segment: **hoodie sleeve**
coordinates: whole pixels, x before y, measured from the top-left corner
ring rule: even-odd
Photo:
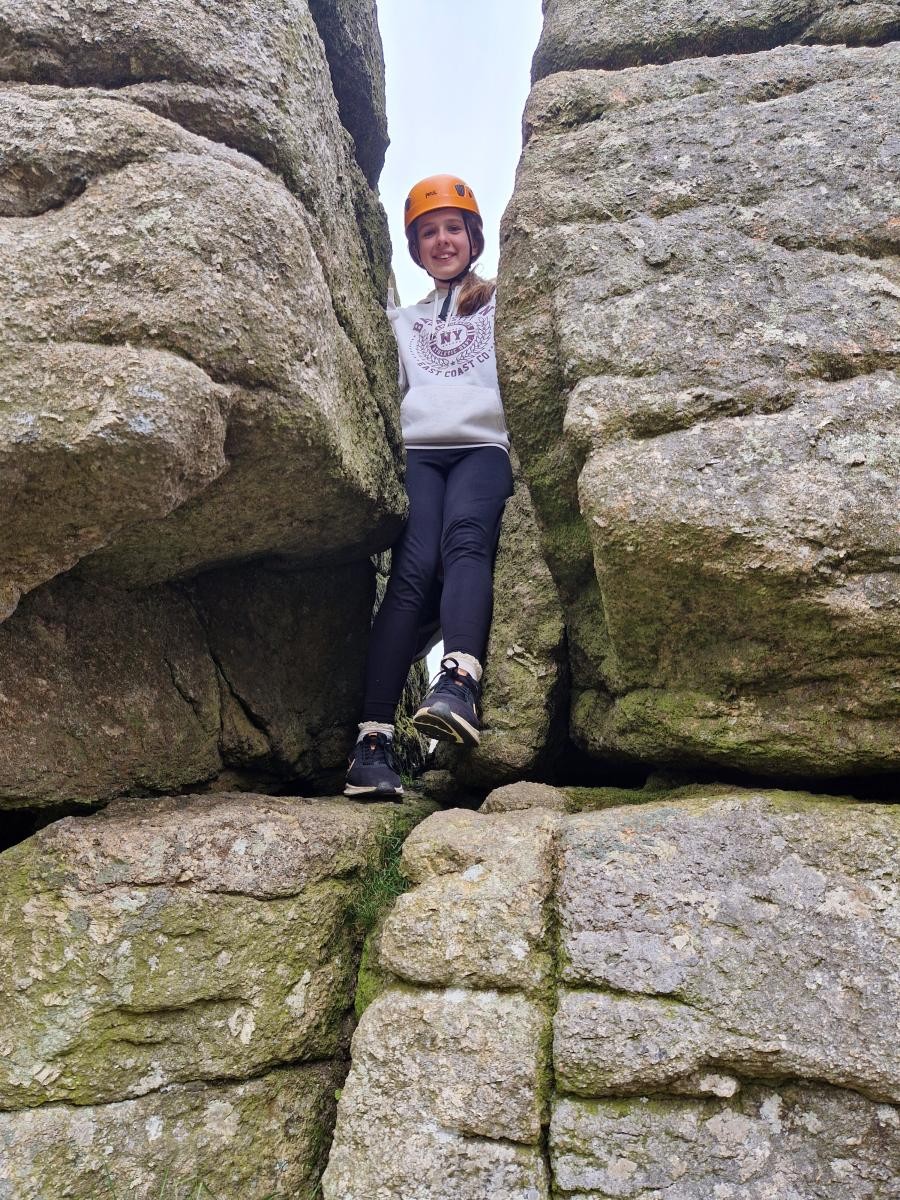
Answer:
[[[400,349],[397,331],[397,324],[401,309],[397,306],[393,287],[390,287],[387,295],[386,314],[391,323],[398,349],[398,383],[402,398],[410,388]]]

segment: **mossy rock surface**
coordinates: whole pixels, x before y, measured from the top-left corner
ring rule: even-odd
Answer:
[[[398,898],[380,934],[380,968],[394,975],[384,988],[363,977],[369,1002],[353,1041],[351,1071],[340,1099],[335,1141],[324,1180],[325,1200],[349,1200],[376,1195],[444,1200],[448,1177],[461,1197],[617,1196],[635,1200],[669,1192],[689,1200],[744,1196],[766,1200],[814,1179],[822,1200],[888,1199],[900,1159],[900,1065],[896,1045],[900,806],[789,792],[659,781],[644,789],[555,789],[527,783],[500,788],[484,811],[450,810],[431,815],[407,839],[403,860],[412,888]]]
[[[572,681],[571,736],[596,760],[694,770],[718,766],[774,777],[829,778],[897,770],[900,720],[891,672],[900,644],[897,574],[898,384],[895,310],[898,287],[891,136],[898,123],[897,43],[865,47],[786,45],[716,58],[718,34],[737,51],[758,48],[742,39],[752,26],[765,39],[831,41],[823,29],[856,30],[850,41],[886,41],[885,6],[811,3],[790,11],[778,0],[755,8],[715,5],[701,13],[676,2],[653,14],[635,4],[560,0],[548,5],[538,75],[525,114],[525,147],[504,229],[497,333],[499,367],[509,425],[533,497],[544,550],[564,607]],[[678,59],[620,70],[563,69]]]
[[[334,1118],[335,1096],[347,1070],[345,1064],[338,1062],[272,1070],[253,1080],[171,1086],[140,1098],[96,1106],[57,1104],[10,1113],[0,1112],[0,1145],[4,1160],[0,1196],[23,1200],[208,1200],[316,1200]]]
[[[406,805],[356,804],[339,799],[303,800],[234,794],[115,802],[99,815],[60,821],[0,856],[0,905],[7,934],[1,947],[4,1001],[17,1037],[6,1049],[0,1084],[0,1108],[10,1110],[56,1103],[94,1105],[138,1097],[171,1085],[250,1077],[284,1063],[338,1059],[346,1052],[346,1018],[352,1006],[361,936],[355,910],[371,881],[384,867],[384,844],[398,838],[429,810],[413,801]]]

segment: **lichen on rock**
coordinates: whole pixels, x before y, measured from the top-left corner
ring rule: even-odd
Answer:
[[[204,1178],[230,1195],[264,1196],[266,1187],[316,1186],[330,1133],[335,1090],[343,1079],[361,935],[353,913],[369,877],[380,868],[383,840],[399,838],[429,810],[419,802],[360,805],[341,799],[300,800],[241,794],[116,801],[98,815],[61,820],[0,856],[0,991],[14,1036],[4,1040],[0,1087],[0,1194],[46,1200],[88,1192],[99,1184],[106,1155],[116,1156],[110,1177],[148,1200],[156,1200],[165,1179]]]
[[[558,72],[536,84],[525,112],[526,145],[506,223],[497,347],[510,425],[543,529],[543,544],[564,604],[573,681],[572,736],[594,758],[692,768],[712,764],[775,776],[834,777],[895,769],[899,715],[885,668],[900,644],[896,579],[898,474],[895,312],[899,281],[892,261],[898,229],[893,195],[896,46],[867,49],[786,46],[764,53],[677,61],[664,66]],[[855,119],[861,104],[868,114],[864,134]]]
[[[340,1100],[335,1141],[324,1182],[326,1200],[359,1200],[374,1195],[444,1198],[447,1177],[459,1181],[459,1194],[531,1199],[551,1194],[648,1200],[653,1191],[703,1200],[710,1195],[768,1197],[785,1180],[798,1184],[813,1171],[827,1200],[840,1200],[849,1185],[871,1200],[888,1200],[900,1152],[900,1067],[895,1050],[898,808],[717,786],[673,789],[661,800],[634,793],[633,802],[568,814],[536,788],[522,790],[538,807],[481,813],[453,810],[432,815],[411,834],[403,856],[413,886],[387,916],[378,945],[381,962],[395,979],[366,1010],[353,1042],[351,1072]],[[542,1172],[522,1148],[539,1144]]]

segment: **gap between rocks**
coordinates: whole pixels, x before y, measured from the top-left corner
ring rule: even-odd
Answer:
[[[660,36],[653,42],[635,39],[621,43],[608,52],[585,57],[570,65],[557,66],[551,61],[547,64],[554,69],[545,70],[538,49],[533,75],[533,84],[556,73],[564,73],[576,70],[602,70],[613,71],[668,64],[689,59],[715,58],[763,53],[783,47],[796,46],[830,48],[836,43],[819,40],[814,32],[819,22],[804,17],[791,22],[776,24],[767,29],[735,24],[729,28],[701,35],[695,34]],[[898,36],[896,29],[888,28],[882,33],[848,39],[839,44],[854,48],[879,46],[890,43]]]
[[[140,1102],[146,1098],[159,1095],[173,1089],[201,1087],[210,1090],[223,1089],[266,1079],[269,1075],[281,1071],[291,1070],[302,1071],[307,1068],[340,1066],[347,1068],[343,1073],[345,1078],[350,1065],[349,1060],[341,1057],[321,1058],[277,1060],[258,1069],[237,1075],[211,1075],[182,1080],[173,1080],[142,1092],[109,1100],[89,1101],[82,1104],[72,1100],[45,1101],[38,1104],[6,1109],[0,1108],[0,1114],[11,1114],[50,1110],[61,1110],[102,1109],[123,1104]],[[117,1039],[121,1044],[128,1044],[128,1038]],[[139,1046],[145,1046],[147,1042],[134,1042]],[[161,1010],[147,1010],[153,1012]]]

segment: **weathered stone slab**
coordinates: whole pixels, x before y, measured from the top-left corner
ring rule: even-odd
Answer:
[[[220,688],[201,624],[188,600],[165,586],[130,594],[65,579],[35,591],[0,628],[0,806],[37,808],[70,804],[93,804],[129,790],[165,791],[205,781],[220,771]]]
[[[651,9],[638,0],[547,0],[542,35],[533,63],[534,78],[579,68],[619,68],[700,56],[759,51],[789,43],[845,43],[851,45],[880,44],[900,35],[900,16],[893,0],[867,0],[861,4],[848,0],[719,0],[700,7],[681,0],[665,0]]]
[[[371,187],[375,188],[382,169],[389,140],[387,126],[384,61],[375,0],[308,0],[310,10],[325,47],[342,123],[354,139],[357,159]]]
[[[547,1019],[540,1008],[520,995],[454,989],[446,992],[390,990],[382,994],[367,1008],[353,1039],[353,1064],[339,1102],[337,1132],[323,1181],[324,1200],[371,1200],[375,1197],[403,1197],[407,1200],[436,1200],[451,1192],[455,1200],[543,1200],[549,1195],[546,1171],[538,1144],[541,1130],[543,1060],[541,1046]]]
[[[896,766],[900,713],[886,677],[900,645],[900,597],[896,578],[898,485],[896,308],[900,279],[892,257],[900,230],[896,198],[897,48],[866,50],[790,47],[768,52],[616,72],[585,71],[554,75],[534,88],[525,119],[529,138],[506,223],[498,345],[509,421],[545,534],[545,549],[566,609],[574,692],[571,733],[590,754],[682,766],[712,762],[767,773],[835,776]]]
[[[563,986],[555,1024],[554,1063],[560,1090],[590,1096],[666,1090],[709,1071],[765,1079],[796,1078],[826,1082],[884,1100],[900,1100],[900,1055],[896,1033],[900,986],[896,970],[900,932],[900,807],[866,805],[788,793],[704,795],[694,797],[572,817],[565,824],[558,894]]]
[[[211,485],[227,468],[224,449],[228,392],[192,363],[160,350],[139,351],[100,346],[50,344],[5,357],[0,368],[0,500],[4,518],[0,527],[0,557],[4,577],[0,587],[0,617],[13,612],[22,592],[56,575],[136,521],[162,519],[186,500]]]
[[[555,1105],[550,1138],[554,1180],[560,1195],[596,1200],[768,1200],[813,1196],[820,1200],[886,1200],[895,1195],[900,1168],[900,1113],[892,1106],[875,1104],[852,1092],[796,1086],[776,1090],[752,1085],[731,1101],[683,1101],[670,1098],[598,1101],[562,1099]]]
[[[822,1200],[892,1200],[900,1146],[897,952],[900,939],[900,807],[794,793],[681,787],[654,801],[651,792],[573,789],[568,793],[523,783],[496,792],[498,811],[437,813],[415,829],[404,849],[404,870],[414,884],[386,917],[375,947],[382,976],[353,1041],[351,1074],[341,1099],[334,1147],[325,1177],[325,1200],[547,1195],[541,1176],[523,1171],[521,1152],[549,1116],[541,1098],[552,1097],[548,1152],[554,1195],[600,1200],[768,1200],[821,1195]],[[544,1061],[549,975],[529,968],[549,944],[558,981],[551,1061]],[[397,976],[434,989],[406,987]],[[563,811],[593,804],[599,812]]]
[[[4,486],[0,494],[5,616],[21,593],[92,552],[109,546],[102,569],[116,580],[140,585],[244,556],[276,553],[316,563],[325,554],[361,557],[390,540],[405,506],[390,442],[363,360],[341,327],[307,227],[306,211],[281,183],[250,159],[223,150],[121,100],[24,88],[5,96],[13,161],[12,212],[24,218],[4,222],[0,242],[7,280],[2,303],[6,399],[0,408]],[[74,139],[80,150],[69,159],[64,151]],[[92,475],[103,469],[102,488]]]
[[[547,771],[560,748],[565,732],[568,679],[563,612],[553,579],[541,552],[533,506],[524,480],[517,480],[515,494],[507,503],[494,571],[494,605],[483,683],[483,731],[479,747],[461,751],[447,744],[439,745],[438,764],[447,763],[462,786],[494,786]]]
[[[153,1200],[195,1192],[245,1200],[259,1200],[272,1195],[313,1196],[321,1174],[328,1133],[334,1121],[335,1093],[343,1078],[344,1064],[335,1063],[272,1071],[257,1079],[236,1083],[171,1086],[138,1099],[98,1106],[57,1104],[0,1115],[0,1199],[5,1200],[78,1200],[82,1197],[128,1196],[130,1200]]]
[[[374,868],[383,838],[392,828],[407,829],[422,813],[416,805],[360,805],[341,800],[307,801],[240,794],[113,802],[102,814],[59,821],[0,856],[0,993],[7,1021],[0,1059],[0,1109],[17,1109],[63,1102],[89,1106],[138,1097],[172,1084],[244,1078],[283,1064],[340,1057],[347,1047],[344,1020],[353,1001],[358,934],[350,914],[364,873]]]
[[[342,776],[362,694],[362,671],[373,589],[372,567],[366,563],[293,573],[253,565],[207,573],[186,587],[160,586],[131,593],[66,577],[34,591],[0,628],[0,807],[34,808],[95,803],[129,792],[166,792],[207,781],[227,769],[273,779],[303,780],[309,788],[335,787]]]
[[[142,5],[139,11],[127,0],[115,0],[99,10],[91,0],[70,0],[63,20],[53,0],[4,0],[0,8],[0,72],[5,79],[37,84],[57,84],[69,90],[95,87],[145,107],[209,139],[236,147],[282,176],[307,209],[307,220],[337,305],[371,370],[374,388],[382,400],[390,398],[396,385],[391,348],[378,308],[386,292],[390,248],[384,214],[355,164],[349,139],[341,124],[326,52],[306,0],[241,0],[228,6],[196,5],[187,0]],[[365,9],[351,13],[337,0],[320,0],[316,9],[336,30],[330,49],[353,45],[357,60],[371,57],[373,102],[376,107],[377,50],[361,48]]]
[[[650,777],[643,788],[612,787],[556,787],[545,784],[524,782],[509,784],[494,790],[486,797],[479,810],[483,814],[521,811],[535,808],[570,814],[651,802],[663,799],[678,790],[661,778]]]
[[[554,843],[558,820],[554,813],[535,811],[487,816],[459,809],[434,814],[419,826],[404,844],[402,860],[405,873],[416,886],[399,897],[386,919],[380,940],[381,965],[402,978],[430,986],[539,989],[551,979],[552,966],[548,936],[549,907],[553,887]]]
[[[569,803],[568,797],[564,791],[546,784],[525,782],[517,782],[496,789],[487,796],[479,811],[488,814],[526,810],[536,808],[559,812],[567,811]]]

